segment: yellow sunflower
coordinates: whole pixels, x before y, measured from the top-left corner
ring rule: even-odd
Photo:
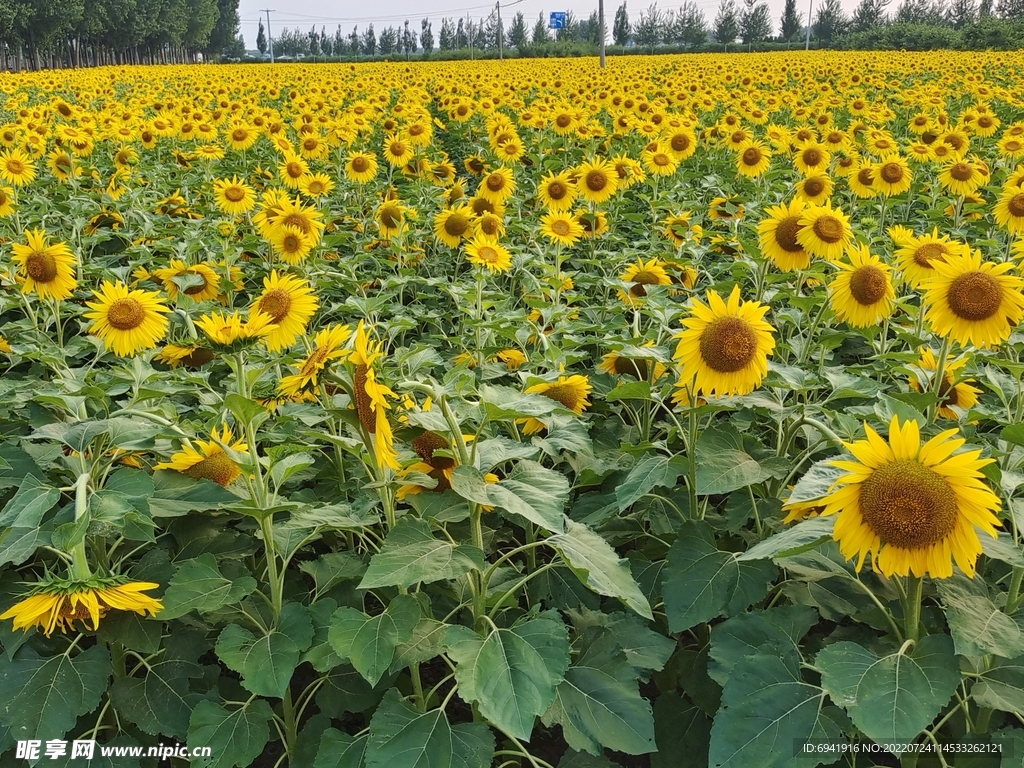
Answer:
[[[273,250],[287,263],[291,265],[296,265],[302,262],[310,253],[314,245],[312,239],[300,229],[292,226],[284,225],[276,228],[272,233],[270,239]]]
[[[215,203],[220,210],[231,215],[243,214],[253,209],[256,204],[255,193],[251,187],[234,175],[230,180],[226,179],[219,179],[214,181],[214,187]]]
[[[887,197],[900,194],[910,189],[912,181],[912,173],[906,160],[897,154],[890,154],[874,165],[874,187]]]
[[[478,233],[465,247],[465,251],[468,261],[476,266],[485,267],[490,273],[502,273],[510,271],[512,266],[511,255],[506,248],[498,243],[497,239]]]
[[[278,167],[278,174],[280,179],[285,186],[291,189],[298,189],[302,178],[309,173],[309,167],[306,161],[300,155],[286,154],[284,158]]]
[[[602,356],[602,360],[597,369],[615,375],[630,376],[638,380],[645,381],[651,376],[651,381],[658,381],[667,371],[667,367],[662,363],[652,358],[622,355],[619,351],[612,351]],[[642,346],[654,346],[653,342],[647,342]]]
[[[40,299],[49,299],[62,300],[71,297],[78,283],[75,277],[77,261],[70,249],[65,243],[48,244],[48,239],[44,231],[40,229],[26,230],[26,244],[16,243],[12,245],[13,261],[20,266],[20,274],[26,279],[21,288],[24,293],[38,292]]]
[[[860,246],[849,250],[850,263],[837,262],[840,272],[828,287],[830,304],[838,320],[860,328],[872,326],[892,313],[895,292],[891,281],[890,268],[877,257],[871,254],[867,246]]]
[[[986,177],[979,169],[976,164],[965,160],[957,160],[946,165],[940,173],[938,178],[940,185],[954,195],[971,195],[986,181]]]
[[[270,315],[253,307],[244,319],[237,310],[230,314],[219,312],[206,313],[194,323],[218,347],[233,348],[237,345],[247,345],[273,334],[277,328],[273,323]]]
[[[58,628],[65,634],[69,628],[74,630],[75,621],[91,621],[93,631],[97,630],[101,619],[111,610],[131,611],[143,616],[157,614],[163,609],[162,601],[141,593],[160,587],[154,582],[131,582],[119,576],[94,577],[84,582],[52,578],[34,587],[28,596],[0,615],[0,620],[13,619],[13,630],[37,627],[48,637]]]
[[[759,243],[762,253],[772,260],[778,268],[784,271],[794,271],[806,269],[810,266],[811,256],[798,239],[801,228],[800,220],[807,205],[802,199],[794,198],[790,203],[766,208],[769,217],[758,224]]]
[[[672,281],[666,270],[666,264],[656,257],[645,262],[643,259],[638,259],[636,263],[632,264],[619,276],[622,281],[631,284],[627,292],[622,290],[617,291],[619,298],[628,305],[635,305],[648,295],[645,286],[650,285],[670,285]]]
[[[133,356],[139,352],[154,347],[167,331],[168,321],[166,314],[171,311],[164,303],[159,293],[140,290],[131,290],[119,281],[115,283],[104,280],[94,294],[96,301],[86,303],[90,310],[83,315],[93,321],[89,331],[102,339],[106,348],[119,356]]]
[[[269,352],[277,352],[290,346],[300,334],[304,333],[307,325],[319,306],[318,299],[306,280],[287,274],[279,275],[275,269],[263,280],[264,290],[252,305],[253,310],[267,314],[277,329],[263,337]]]
[[[959,420],[959,414],[953,409],[957,408],[966,411],[978,403],[979,390],[973,386],[973,380],[956,381],[957,373],[967,365],[969,359],[965,356],[956,359],[948,358],[944,367],[943,380],[938,394],[944,399],[939,403],[938,414],[942,417],[955,420]],[[934,352],[929,348],[924,348],[916,364],[923,375],[915,375],[909,379],[909,385],[916,391],[934,392],[934,381],[938,366]]]
[[[0,178],[16,187],[23,186],[33,181],[36,176],[36,168],[29,155],[16,147],[0,153]]]
[[[803,211],[799,220],[800,229],[797,234],[797,240],[810,254],[836,262],[852,244],[853,236],[849,219],[839,208],[833,209],[829,202],[822,206],[810,205]]]
[[[982,262],[980,250],[970,253],[951,256],[943,262],[932,262],[935,276],[922,283],[923,301],[927,309],[925,317],[937,334],[954,339],[962,345],[970,344],[982,348],[999,344],[1007,339],[1024,317],[1024,280],[1008,273],[1015,269],[1012,263]]]
[[[816,174],[803,178],[796,186],[796,196],[807,204],[821,205],[831,197],[834,187],[834,183],[828,176],[821,174]]]
[[[235,440],[231,428],[225,423],[219,432],[215,426],[211,431],[211,441],[196,440],[197,449],[187,440],[182,444],[183,451],[173,454],[169,462],[163,462],[154,466],[154,470],[174,470],[194,479],[207,479],[226,487],[241,476],[241,469],[225,452],[222,445],[237,453],[248,453],[248,447],[243,438]]]
[[[923,282],[935,276],[934,267],[935,262],[944,262],[948,258],[955,255],[968,255],[970,251],[966,244],[954,241],[944,235],[940,236],[936,226],[930,234],[915,236],[909,230],[897,240],[894,236],[895,243],[898,247],[895,254],[896,265],[904,281],[914,288],[920,288]],[[894,227],[890,234],[896,231]]]
[[[11,188],[0,186],[0,218],[5,218],[11,215],[15,211],[14,200],[14,192]]]
[[[815,141],[805,143],[797,152],[794,158],[794,164],[803,174],[807,176],[826,172],[830,164],[831,154],[825,146]]]
[[[172,301],[178,298],[179,293],[183,293],[196,302],[201,302],[213,299],[220,295],[220,276],[209,262],[188,266],[180,259],[171,259],[169,267],[153,270],[152,277],[161,284]],[[187,286],[182,289],[180,285]]]
[[[669,150],[659,142],[654,142],[641,152],[641,162],[646,171],[655,176],[671,176],[678,170],[679,162]]]
[[[613,163],[600,158],[590,162],[583,163],[577,170],[579,180],[577,184],[580,196],[589,203],[600,205],[609,200],[614,194],[618,187],[618,174]]]
[[[565,211],[571,209],[578,192],[577,188],[570,178],[568,174],[563,172],[558,174],[550,173],[542,179],[538,186],[538,193],[542,203],[549,211]]]
[[[360,184],[364,184],[371,181],[375,178],[378,166],[377,161],[374,155],[369,153],[353,153],[346,158],[345,167],[345,173],[347,178],[351,181]]]
[[[503,206],[515,191],[516,184],[512,170],[504,165],[487,174],[482,178],[477,189],[477,195],[495,206]]]
[[[575,374],[570,376],[560,375],[556,382],[542,382],[529,387],[524,391],[529,394],[538,394],[555,401],[578,415],[591,405],[587,398],[593,388],[587,376]],[[538,419],[531,417],[517,420],[523,427],[522,432],[527,435],[531,435],[546,429],[546,425]]]
[[[349,360],[355,367],[353,379],[355,405],[360,422],[368,434],[373,436],[374,455],[378,468],[389,468],[397,471],[400,467],[393,444],[393,432],[386,412],[392,407],[389,401],[397,397],[393,391],[378,381],[374,362],[383,356],[381,345],[371,341],[361,320],[356,332],[355,344]]]
[[[665,228],[662,232],[677,248],[682,247],[689,236],[698,239],[703,235],[703,229],[698,225],[690,225],[691,211],[684,211],[669,216],[661,222]]]
[[[375,213],[375,218],[382,239],[388,240],[399,235],[405,228],[407,215],[412,214],[412,209],[393,200],[385,200],[378,208]]]
[[[736,157],[737,170],[742,175],[752,178],[756,178],[762,175],[770,166],[772,154],[768,148],[763,143],[747,139],[737,148]]]
[[[471,235],[474,227],[474,221],[476,217],[469,205],[461,205],[442,210],[434,217],[434,233],[436,238],[449,247],[458,248],[463,239]]]
[[[397,135],[391,135],[385,138],[383,151],[384,157],[390,166],[399,168],[403,167],[413,159],[415,153],[413,144],[402,137]]]
[[[583,227],[571,213],[557,211],[552,211],[542,216],[540,231],[550,242],[566,246],[571,246],[584,236]]]
[[[344,346],[352,334],[350,326],[329,325],[319,331],[315,338],[315,348],[299,364],[297,373],[282,377],[277,388],[279,393],[291,399],[317,385],[319,375],[331,361],[346,359],[351,353]]]
[[[165,344],[153,358],[154,361],[161,362],[175,368],[181,365],[187,368],[200,368],[213,360],[216,355],[210,348],[193,344],[186,345],[174,344]]]
[[[865,424],[866,439],[846,444],[854,460],[837,460],[830,463],[848,473],[838,478],[831,492],[820,501],[824,506],[823,515],[838,514],[833,535],[846,559],[856,558],[859,571],[870,554],[875,571],[884,575],[952,577],[954,561],[967,576],[974,577],[976,561],[982,549],[976,528],[996,538],[999,522],[994,513],[1001,508],[999,499],[984,483],[981,469],[995,460],[981,457],[981,449],[957,452],[966,444],[955,429],[943,431],[922,445],[918,421],[908,420],[901,425],[898,416],[893,416],[887,441]]]
[[[740,290],[737,284],[726,303],[714,289],[707,293],[707,303],[693,298],[692,316],[682,321],[685,329],[675,336],[680,340],[674,356],[681,366],[681,381],[692,382],[695,391],[722,396],[747,394],[760,385],[768,370],[767,359],[775,347],[774,328],[763,319],[770,307],[751,301],[741,303]]]
[[[1013,234],[1024,233],[1024,186],[1010,186],[1005,189],[994,207],[994,216],[998,225]]]

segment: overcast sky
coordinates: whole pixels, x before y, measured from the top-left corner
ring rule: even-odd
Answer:
[[[313,24],[319,29],[324,26],[331,35],[340,24],[346,36],[356,24],[361,31],[372,22],[377,34],[388,25],[401,26],[406,18],[417,31],[422,17],[431,18],[436,47],[441,19],[446,16],[484,18],[493,10],[495,4],[480,0],[392,0],[386,3],[340,3],[329,0],[288,0],[282,3],[271,0],[240,0],[241,29],[248,49],[255,49],[259,18],[267,19],[262,9],[271,8],[270,21],[272,33],[283,27],[298,27],[307,32]],[[597,0],[511,0],[502,3],[502,17],[507,30],[508,19],[517,11],[523,11],[531,31],[539,13],[544,12],[546,18],[550,11],[571,11],[578,17],[587,18],[597,7]],[[647,8],[651,0],[627,0],[627,8],[631,22],[635,22],[641,11]],[[715,16],[720,0],[696,0],[710,23]],[[786,0],[768,0],[776,30]],[[609,34],[615,11],[621,0],[606,0],[606,22]],[[662,11],[673,10],[681,6],[682,0],[663,0],[657,4]],[[842,0],[848,12],[856,6],[858,0]],[[801,14],[806,14],[807,0],[798,0]]]

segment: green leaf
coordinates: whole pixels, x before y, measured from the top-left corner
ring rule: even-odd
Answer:
[[[357,738],[332,728],[327,728],[321,736],[319,748],[316,758],[313,764],[313,768],[362,768],[365,751],[369,735],[364,735]]]
[[[663,669],[676,647],[676,641],[648,628],[647,624],[634,614],[618,612],[611,614],[596,614],[604,618],[604,624],[625,654],[631,666],[639,673],[643,674]]]
[[[787,528],[782,532],[760,542],[738,556],[738,561],[788,557],[813,548],[822,542],[831,538],[836,516],[831,515],[826,517],[818,517],[801,521]]]
[[[489,420],[500,420],[527,417],[543,417],[556,411],[566,413],[571,412],[553,399],[534,393],[527,394],[509,387],[484,385],[479,388],[479,394]]]
[[[615,493],[620,513],[625,510],[656,487],[673,487],[678,477],[687,472],[688,462],[684,457],[667,457],[659,456],[647,456],[633,467],[623,482],[615,488]]]
[[[991,654],[1007,658],[1014,658],[1024,653],[1024,628],[1020,619],[1006,615],[989,597],[987,586],[979,579],[973,580],[959,574],[949,579],[937,579],[935,583],[944,605],[947,620],[957,655],[981,657]]]
[[[207,757],[192,757],[190,765],[194,768],[244,768],[252,764],[253,760],[261,754],[269,739],[269,722],[274,715],[268,703],[262,699],[253,699],[240,708],[230,711],[212,701],[201,701],[192,712],[187,737],[189,743],[210,747],[211,755]]]
[[[316,585],[317,594],[323,594],[342,581],[354,580],[360,578],[366,568],[366,564],[358,556],[350,551],[324,553],[316,561],[304,561],[299,564],[299,569],[313,578]]]
[[[994,539],[988,535],[979,537],[981,541],[983,552],[987,557],[1004,562],[1013,567],[1024,568],[1024,553],[1021,548],[1013,539],[1012,535],[1003,533]]]
[[[818,620],[818,615],[814,608],[807,606],[790,605],[767,610],[741,614],[715,626],[712,630],[710,656],[712,660],[708,666],[708,673],[718,684],[725,685],[735,665],[746,656],[759,652],[773,652],[777,655],[794,654],[799,655],[799,641]]]
[[[826,496],[832,486],[839,477],[847,472],[834,466],[831,463],[836,459],[827,459],[815,463],[800,479],[795,486],[788,500],[789,503],[812,501]]]
[[[315,457],[309,453],[302,452],[290,454],[274,463],[270,471],[270,476],[275,488],[279,487],[296,473],[316,463]]]
[[[193,610],[204,613],[216,610],[224,606],[238,603],[241,599],[255,590],[257,585],[256,580],[249,576],[233,579],[229,579],[222,575],[214,555],[207,553],[183,563],[174,574],[163,597],[164,607],[159,616],[164,621],[183,616]]]
[[[218,656],[228,668],[242,675],[242,685],[254,694],[282,698],[289,684],[302,652],[309,648],[313,637],[313,626],[305,607],[297,603],[289,603],[284,606],[276,626],[263,636],[257,637],[247,630],[235,624],[230,624],[223,629],[218,638],[215,649]]]
[[[1005,661],[983,673],[980,679],[975,682],[971,689],[971,696],[979,706],[991,708],[1013,713],[1024,713],[1024,655],[1014,659]]]
[[[621,558],[606,540],[586,526],[567,519],[565,533],[553,535],[547,539],[547,543],[554,547],[581,581],[589,588],[599,594],[619,599],[628,607],[647,619],[654,619],[649,602],[632,576],[627,560]]]
[[[51,544],[52,523],[48,522],[41,527],[9,528],[0,533],[0,565],[10,562],[15,565],[19,565],[29,559],[40,546]]]
[[[189,679],[203,676],[203,669],[197,663],[173,661],[157,661],[147,667],[145,677],[126,677],[115,681],[110,691],[111,700],[121,717],[133,723],[146,733],[155,736],[166,734],[184,740],[187,734],[191,712],[201,699],[201,695],[190,691]]]
[[[711,719],[696,706],[686,701],[674,691],[666,691],[658,697],[654,705],[655,733],[657,749],[651,756],[651,768],[678,768],[681,762],[689,768],[707,768],[710,739]]]
[[[406,516],[388,534],[380,551],[373,556],[358,589],[371,589],[384,586],[398,586],[409,587],[421,582],[426,583],[455,578],[473,570],[483,570],[485,564],[483,552],[474,546],[455,546],[434,536],[428,523]]]
[[[713,453],[700,452],[698,442],[696,481],[696,490],[698,495],[711,495],[724,494],[746,487],[759,481],[762,477],[761,467],[750,455],[743,451],[733,450],[718,451]]]
[[[1012,424],[1003,427],[1000,433],[1000,437],[1008,442],[1018,445],[1024,445],[1024,424]]]
[[[57,505],[61,495],[60,490],[44,483],[34,475],[26,475],[22,481],[17,491],[0,512],[0,526],[23,528],[30,528],[38,526],[44,514]]]
[[[32,655],[28,647],[21,649],[16,660],[0,659],[0,696],[3,702],[0,712],[0,724],[7,726],[22,739],[59,739],[74,727],[78,718],[94,710],[99,704],[111,674],[110,656],[105,648],[95,645],[73,657],[63,653],[45,659]]]
[[[741,610],[763,594],[775,573],[774,565],[765,569],[763,561],[741,562],[732,554],[718,550],[710,528],[705,522],[688,522],[680,526],[679,534],[669,551],[663,574],[663,598],[671,632],[680,632],[727,612]]]
[[[147,618],[130,611],[118,611],[109,613],[101,622],[97,636],[102,643],[119,642],[127,648],[147,654],[155,653],[160,649],[162,637],[162,621],[158,618]]]
[[[1,443],[0,449],[0,489],[17,486],[21,484],[28,475],[33,475],[41,480],[44,476],[42,471],[31,456],[22,449],[12,443]]]
[[[569,495],[569,482],[563,474],[543,467],[539,463],[524,460],[519,462],[508,476],[496,484],[487,483],[479,470],[465,465],[455,468],[451,481],[452,489],[461,496],[476,503],[499,507],[512,514],[518,515],[550,532],[558,533],[563,530],[563,511]]]
[[[172,470],[160,470],[153,473],[154,492],[149,502],[151,514],[155,517],[178,517],[193,511],[205,511],[236,503],[239,498],[218,484],[206,479],[196,480]]]
[[[490,768],[494,753],[494,738],[487,726],[480,722],[450,724],[444,711],[439,708],[423,714],[402,700],[396,689],[390,689],[373,715],[365,755],[365,768]]]
[[[232,392],[224,398],[224,405],[235,417],[238,424],[251,424],[254,429],[269,418],[269,414],[264,406],[250,399],[245,398]]]
[[[844,707],[857,727],[875,742],[911,742],[932,722],[943,706],[947,704],[961,680],[951,637],[944,635],[928,635],[918,642],[910,655],[898,652],[880,658],[856,643],[844,641],[827,646],[817,655],[816,665],[821,671],[822,685],[836,703]]]
[[[371,618],[357,610],[345,607],[337,609],[331,618],[328,636],[330,644],[341,658],[349,660],[352,665],[371,685],[375,685],[391,665],[397,645],[410,641],[421,616],[420,606],[416,599],[409,595],[400,595],[391,600],[385,612]]]
[[[468,702],[476,702],[481,713],[497,728],[521,740],[529,740],[536,718],[545,712],[555,697],[556,688],[569,664],[570,650],[566,626],[562,622],[540,617],[508,629],[495,629],[484,639],[466,627],[449,627],[444,640],[449,655],[457,664],[455,672],[460,696]]]
[[[713,722],[710,740],[709,763],[716,768],[773,768],[793,765],[799,755],[799,743],[813,739],[838,740],[841,735],[839,728],[823,711],[826,697],[822,688],[804,682],[800,676],[798,655],[790,654],[781,657],[770,653],[756,652],[741,659],[735,666],[722,693],[722,706]],[[824,762],[817,756],[813,763]]]
[[[635,399],[648,401],[652,401],[651,387],[649,382],[642,380],[618,385],[605,395],[606,402],[614,402],[620,400]]]

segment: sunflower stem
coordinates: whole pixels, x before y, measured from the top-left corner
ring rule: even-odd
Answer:
[[[1007,615],[1013,615],[1020,606],[1022,599],[1020,592],[1022,583],[1024,579],[1024,568],[1020,567],[1016,567],[1013,569],[1006,600],[1005,611]]]
[[[937,416],[939,408],[943,398],[942,392],[949,349],[949,337],[944,337],[942,343],[939,354],[936,361],[937,365],[935,378],[932,384],[932,392],[937,397],[937,402],[932,404],[928,407],[928,419],[929,423],[933,423]]]
[[[78,580],[84,581],[90,579],[92,575],[87,556],[84,537],[73,547],[71,553],[73,564],[73,575]],[[78,476],[75,486],[75,522],[80,520],[88,513],[88,488],[91,477],[90,473],[85,471]]]
[[[687,475],[687,481],[689,505],[689,514],[691,519],[698,519],[698,502],[696,484],[696,473],[697,469],[695,448],[697,437],[697,397],[691,386],[690,392],[691,402],[688,411],[688,429],[687,450],[688,454]]]
[[[905,586],[904,611],[905,630],[904,635],[906,640],[916,642],[919,638],[921,607],[923,591],[923,578],[911,575],[906,578]]]
[[[991,718],[994,710],[990,707],[982,707],[979,712],[974,722],[973,732],[977,734],[983,734],[988,732]]]

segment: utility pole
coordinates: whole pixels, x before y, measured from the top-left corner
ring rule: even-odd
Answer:
[[[266,13],[267,17],[267,31],[269,50],[272,63],[274,63],[274,53],[272,36],[270,24],[270,13],[277,12],[273,9],[261,9],[261,11]]]
[[[604,0],[599,0],[599,31],[600,37],[599,52],[600,50],[599,57],[600,67],[604,69],[606,65],[605,46],[606,30],[604,8]]]
[[[503,33],[500,9],[500,0],[497,0],[496,4],[497,14],[497,28],[498,36],[499,60],[503,60]]]
[[[811,33],[812,19],[813,0],[809,0],[809,5],[807,25],[807,29],[805,47],[805,51],[809,51],[809,46]]]

